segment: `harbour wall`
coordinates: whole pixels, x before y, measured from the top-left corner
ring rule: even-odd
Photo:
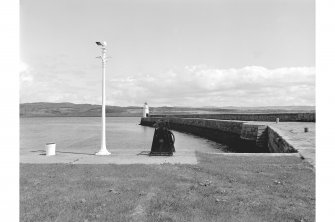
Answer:
[[[167,117],[188,118],[192,118],[213,119],[229,120],[250,121],[260,121],[275,122],[278,117],[281,122],[315,122],[316,118],[315,112],[301,112],[297,113],[236,113],[214,114],[202,114],[180,115],[149,115],[152,117]]]
[[[275,153],[288,153],[297,152],[297,150],[288,143],[273,129],[269,127],[266,123],[258,122],[251,122],[236,120],[209,119],[199,118],[184,118],[168,116],[162,117],[150,117],[141,118],[141,122],[140,125],[147,126],[153,126],[154,123],[159,120],[164,120],[168,122],[171,129],[177,131],[189,133],[221,143],[228,146],[228,151],[242,153],[266,153],[270,152]]]

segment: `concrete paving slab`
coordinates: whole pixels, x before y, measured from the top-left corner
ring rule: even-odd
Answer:
[[[140,152],[137,150],[114,150],[110,151],[112,155],[104,156],[97,156],[92,153],[84,153],[68,152],[56,151],[56,156],[46,156],[44,150],[27,153],[21,155],[20,160],[21,163],[42,164],[60,163],[75,164],[162,164],[166,163],[175,164],[197,164],[197,159],[194,152],[190,152],[182,151],[177,152],[172,156],[149,156],[147,151],[145,152]]]
[[[289,156],[300,157],[300,154],[298,153],[226,153],[222,152],[220,153],[200,152],[203,153],[214,155],[229,156],[238,156],[236,157],[243,156],[263,157],[276,157]]]
[[[181,151],[177,152],[172,156],[148,156],[148,151],[138,152],[138,150],[129,151],[119,150],[115,150],[111,151],[111,155],[107,156],[97,156],[92,153],[86,153],[66,152],[58,151],[55,156],[46,156],[44,150],[27,153],[21,156],[20,161],[21,163],[42,164],[53,164],[57,163],[70,164],[120,164],[118,165],[127,164],[162,164],[166,163],[175,164],[191,164],[193,165],[198,163],[195,152],[191,152]],[[225,156],[262,156],[266,157],[287,156],[294,156],[299,157],[299,153],[244,153],[204,152],[200,152],[207,154]]]

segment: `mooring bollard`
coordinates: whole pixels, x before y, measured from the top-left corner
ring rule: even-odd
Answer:
[[[45,145],[46,151],[46,156],[51,156],[56,154],[56,144],[54,143],[48,143]]]
[[[276,118],[276,123],[279,123],[279,118]]]
[[[304,130],[305,133],[309,131],[308,127],[305,127]]]

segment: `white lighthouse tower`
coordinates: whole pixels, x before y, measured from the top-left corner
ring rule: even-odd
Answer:
[[[145,102],[143,108],[143,117],[149,117],[149,108],[147,102]]]

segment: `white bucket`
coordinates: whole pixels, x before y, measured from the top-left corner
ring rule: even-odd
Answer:
[[[56,144],[54,143],[48,143],[45,145],[46,151],[46,156],[48,156],[55,155],[56,153]]]

